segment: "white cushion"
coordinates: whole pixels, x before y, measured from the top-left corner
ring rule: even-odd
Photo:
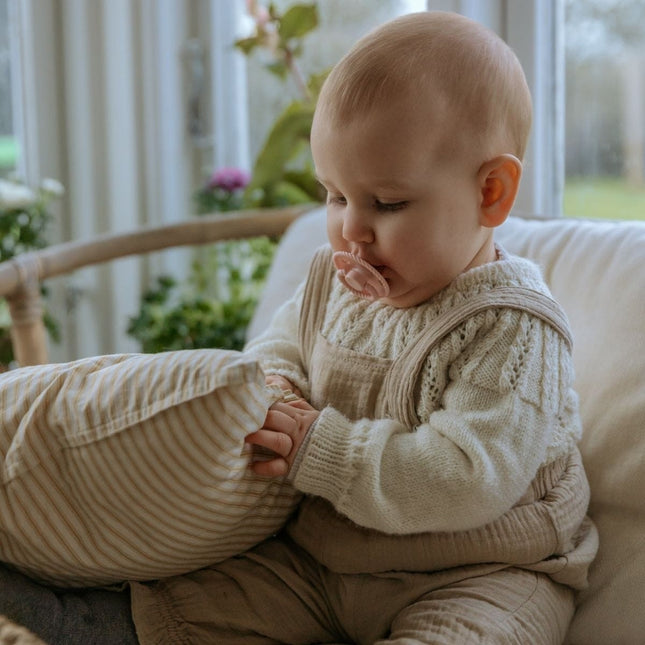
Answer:
[[[535,260],[542,266],[551,289],[569,315],[574,337],[574,362],[584,430],[581,449],[591,488],[590,514],[599,529],[600,550],[590,572],[590,587],[578,597],[578,607],[569,633],[569,642],[582,645],[643,642],[645,631],[643,596],[645,583],[645,223],[611,223],[573,220],[527,221],[512,218],[499,231],[498,239],[509,251]]]
[[[194,350],[152,355],[115,355],[81,360],[72,363],[24,368],[0,375],[0,465],[3,473],[0,494],[0,559],[37,579],[61,586],[102,585],[127,579],[144,580],[184,573],[239,553],[266,538],[283,525],[300,497],[286,481],[256,477],[248,468],[250,450],[243,437],[262,426],[268,407],[279,397],[275,389],[267,388],[258,364],[236,352],[221,350]]]
[[[497,232],[497,240],[510,252],[533,259],[542,267],[549,286],[568,314],[574,334],[574,361],[584,429],[581,448],[591,487],[590,513],[600,532],[600,551],[590,571],[589,588],[579,595],[577,611],[571,626],[568,643],[579,645],[644,642],[645,614],[642,607],[645,579],[645,223],[616,223],[563,219],[541,221],[511,218]],[[283,240],[250,331],[253,336],[265,327],[275,308],[293,292],[297,283],[304,277],[315,248],[326,241],[324,209],[318,209],[293,223]]]
[[[266,328],[277,308],[293,294],[298,286],[306,277],[309,264],[316,249],[327,241],[326,230],[325,207],[314,210],[298,218],[288,229],[281,241],[267,276],[267,280],[257,307],[247,331],[247,339],[254,338]]]

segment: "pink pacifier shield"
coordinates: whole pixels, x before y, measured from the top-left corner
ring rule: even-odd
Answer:
[[[337,276],[342,283],[354,293],[364,298],[373,299],[377,299],[385,297],[389,294],[389,285],[380,273],[368,263],[356,255],[346,252],[339,251],[333,254],[333,261],[337,271]]]

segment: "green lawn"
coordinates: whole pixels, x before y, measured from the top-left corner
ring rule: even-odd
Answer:
[[[645,220],[645,184],[639,187],[633,186],[618,178],[586,178],[584,179],[567,179],[564,192],[564,214],[568,217],[581,217],[607,219],[640,220]]]
[[[13,169],[16,165],[18,153],[18,146],[14,137],[0,136],[0,171]]]

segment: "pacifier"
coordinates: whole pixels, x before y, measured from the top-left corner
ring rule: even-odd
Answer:
[[[337,276],[341,283],[351,291],[361,297],[374,300],[385,297],[389,294],[389,286],[386,280],[375,268],[358,256],[347,252],[338,251],[333,254],[333,261],[337,271]]]

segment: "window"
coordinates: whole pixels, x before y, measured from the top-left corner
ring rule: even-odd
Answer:
[[[606,219],[645,219],[645,4],[640,0],[565,0],[566,98],[565,170],[564,213],[568,216],[596,217]]]
[[[11,63],[10,53],[8,0],[0,0],[0,177],[5,176],[16,168],[18,151],[16,138],[14,136],[12,102]]]

